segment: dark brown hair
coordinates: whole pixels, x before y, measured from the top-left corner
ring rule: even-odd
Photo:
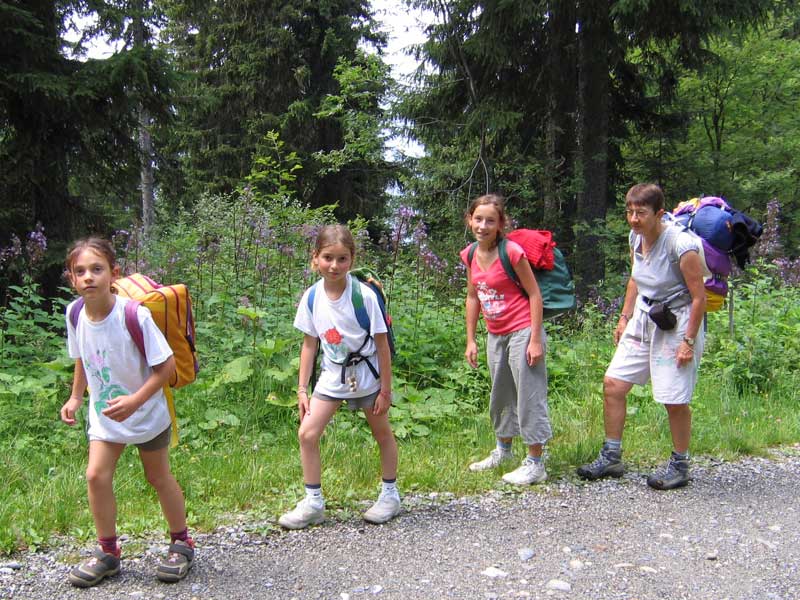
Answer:
[[[651,183],[641,183],[633,186],[629,189],[626,195],[626,207],[632,205],[650,207],[656,213],[665,208],[665,198],[662,190],[658,185]]]
[[[471,218],[478,206],[489,205],[494,206],[498,214],[499,223],[498,234],[498,240],[502,235],[508,223],[508,218],[505,209],[505,199],[499,194],[490,193],[475,198],[470,204],[465,215],[465,224],[469,226]]]
[[[356,252],[356,245],[351,232],[345,225],[336,224],[334,225],[326,225],[321,228],[318,233],[314,245],[313,256],[315,259],[325,247],[337,244],[341,244],[349,250],[353,261],[355,260]],[[312,270],[316,270],[316,268],[312,261]]]
[[[97,237],[90,237],[78,240],[72,244],[67,253],[65,264],[67,274],[71,273],[76,259],[84,250],[91,250],[106,259],[109,265],[109,268],[113,270],[116,265],[116,260],[115,251],[111,242],[103,238]]]

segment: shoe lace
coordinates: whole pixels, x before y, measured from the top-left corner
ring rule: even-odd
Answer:
[[[602,450],[596,458],[589,466],[590,469],[596,469],[604,467],[612,462],[606,455]]]
[[[670,458],[667,462],[662,465],[658,470],[657,468],[656,474],[659,478],[666,479],[670,479],[677,476],[682,476],[681,472],[677,466],[677,462],[674,458]]]

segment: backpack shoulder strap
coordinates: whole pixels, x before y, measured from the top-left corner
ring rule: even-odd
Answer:
[[[83,297],[79,297],[72,306],[69,313],[69,320],[74,328],[77,329],[77,326],[80,313],[85,303]]]
[[[477,242],[473,242],[470,246],[468,252],[467,260],[468,264],[469,265],[466,266],[471,267],[472,262],[477,248],[478,244]]]
[[[144,340],[143,332],[137,316],[138,307],[142,304],[138,301],[129,299],[125,306],[125,321],[126,327],[134,343],[142,355],[146,358],[146,354]]]
[[[504,270],[507,276],[518,285],[520,285],[519,279],[512,265],[507,249],[507,241],[505,236],[498,241],[498,254]]]
[[[351,276],[351,299],[356,317],[359,324],[366,332],[368,336],[371,335],[371,326],[369,316],[365,307],[361,286],[361,282],[356,276]]]
[[[317,286],[319,282],[315,282],[310,288],[309,293],[307,297],[307,305],[310,313],[313,315],[313,309],[316,291]]]

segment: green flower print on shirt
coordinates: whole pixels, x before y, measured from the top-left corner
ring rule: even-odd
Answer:
[[[123,387],[115,383],[110,383],[110,369],[106,363],[107,352],[103,349],[102,354],[99,350],[93,355],[90,356],[86,369],[87,373],[97,382],[99,391],[97,399],[94,403],[93,407],[97,415],[100,416],[103,410],[108,407],[108,401],[119,396],[131,393]]]

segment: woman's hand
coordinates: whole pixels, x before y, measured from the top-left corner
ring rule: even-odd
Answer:
[[[473,368],[477,368],[477,359],[478,351],[476,342],[473,340],[467,342],[466,347],[465,353],[465,357],[469,365]]]
[[[614,342],[617,346],[628,324],[630,318],[627,314],[623,313],[619,317],[618,323],[613,334]]]
[[[532,339],[529,343],[526,350],[526,357],[528,365],[532,367],[540,361],[543,357],[543,347],[541,343]]]
[[[688,344],[684,341],[682,341],[677,350],[676,355],[677,365],[679,368],[683,366],[692,362],[694,358],[694,351],[693,347]]]

